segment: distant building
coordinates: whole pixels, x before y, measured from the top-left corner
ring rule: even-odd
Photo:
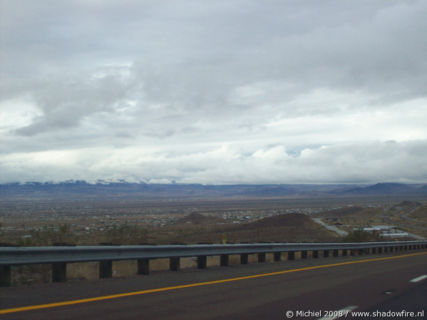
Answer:
[[[379,226],[375,226],[367,227],[362,228],[363,231],[375,233],[383,237],[389,237],[394,238],[403,237],[407,237],[410,235],[406,232],[402,232],[404,231],[400,230],[394,226],[380,225]]]
[[[376,231],[389,231],[395,229],[395,227],[393,226],[387,226],[385,225],[381,226],[381,225],[379,226],[365,227],[361,230],[369,232]]]

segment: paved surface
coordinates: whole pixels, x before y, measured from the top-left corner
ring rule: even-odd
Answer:
[[[333,225],[329,225],[327,224],[319,218],[312,218],[313,221],[319,224],[325,228],[331,231],[336,233],[340,236],[344,236],[343,237],[348,235],[348,232],[340,229]]]
[[[317,315],[310,317],[295,316],[297,311],[323,312],[327,310],[340,310],[349,306],[357,306],[354,311],[399,310],[411,308],[415,311],[426,310],[427,279],[416,282],[409,281],[427,273],[427,254],[413,255],[418,252],[400,252],[394,255],[371,255],[351,257],[327,258],[244,265],[246,266],[215,267],[204,270],[185,270],[178,273],[170,272],[157,272],[147,276],[142,276],[126,279],[115,279],[48,284],[30,287],[0,288],[0,309],[71,300],[123,292],[128,292],[259,274],[353,261],[408,255],[404,257],[385,260],[377,260],[292,272],[228,282],[212,284],[137,295],[93,302],[6,314],[0,314],[1,319],[138,319],[286,319],[286,312],[291,311],[294,315],[293,319],[318,319]]]

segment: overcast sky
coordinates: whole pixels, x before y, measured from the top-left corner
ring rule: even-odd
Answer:
[[[330,183],[427,182],[427,1],[350,1],[218,0],[136,1],[81,0],[69,1],[0,0],[0,182],[25,181],[61,181],[70,179],[143,181],[153,183],[193,183],[216,184],[243,183]]]

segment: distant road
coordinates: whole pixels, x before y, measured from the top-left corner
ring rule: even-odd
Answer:
[[[170,272],[155,272],[151,275],[122,279],[110,279],[47,284],[29,287],[0,288],[0,319],[39,319],[43,320],[64,319],[186,319],[286,319],[286,312],[308,311],[343,310],[349,307],[355,311],[401,309],[421,311],[426,309],[427,275],[427,251],[419,252],[402,253],[398,255],[371,255],[351,257],[327,258],[241,265],[226,267],[214,267],[203,270],[188,269],[178,273]],[[48,303],[59,303],[36,310],[32,310],[3,314],[7,309],[25,306],[35,306]],[[318,315],[311,317],[293,317],[293,319],[319,319]],[[97,297],[98,301],[85,301],[80,299]],[[106,297],[106,296],[120,293],[123,295]],[[406,304],[408,300],[417,303]],[[66,305],[62,302],[77,304]]]
[[[329,225],[324,222],[319,218],[313,218],[311,219],[325,228],[331,231],[336,233],[340,236],[344,236],[343,237],[348,235],[348,232],[340,229],[335,226],[331,225]]]

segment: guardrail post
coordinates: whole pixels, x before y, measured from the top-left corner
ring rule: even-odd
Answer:
[[[288,260],[295,260],[295,252],[293,251],[289,251],[288,254]]]
[[[264,263],[266,260],[266,253],[258,253],[258,262],[260,263]]]
[[[99,261],[99,277],[102,278],[111,278],[112,276],[112,261],[110,260]]]
[[[66,263],[64,262],[60,262],[62,263],[53,263],[52,266],[52,282],[64,282],[67,280],[66,277]]]
[[[333,251],[333,255],[334,257],[338,257],[339,256],[339,252],[338,249],[334,249]]]
[[[348,250],[346,249],[342,249],[342,256],[347,256],[348,254]]]
[[[371,247],[371,252],[372,254],[376,254],[376,249],[374,246],[372,249]]]
[[[1,265],[0,268],[0,287],[7,287],[11,285],[11,266],[9,265]]]
[[[274,252],[274,261],[276,262],[281,261],[281,252]]]
[[[312,253],[312,258],[318,258],[318,250],[313,250]]]
[[[142,274],[147,275],[150,273],[149,266],[149,259],[138,259],[137,262],[137,274]]]
[[[240,260],[241,264],[248,264],[248,254],[244,253],[246,254],[241,254],[240,256]]]
[[[383,251],[383,248],[382,247],[378,247],[378,252],[380,255]]]
[[[199,269],[203,269],[206,268],[207,264],[207,256],[198,256],[197,259],[197,266]]]
[[[173,271],[179,271],[180,269],[180,257],[173,257],[171,258],[170,259],[170,270]]]
[[[308,251],[305,250],[301,251],[301,259],[307,259],[307,252]]]
[[[228,266],[229,264],[229,255],[225,254],[222,254],[220,257],[220,265],[223,266]]]
[[[364,253],[364,249],[359,249],[358,251],[358,255],[363,255]]]
[[[355,256],[355,249],[350,249],[350,254],[351,256]]]
[[[323,257],[325,258],[329,257],[329,250],[324,250],[323,253]]]

